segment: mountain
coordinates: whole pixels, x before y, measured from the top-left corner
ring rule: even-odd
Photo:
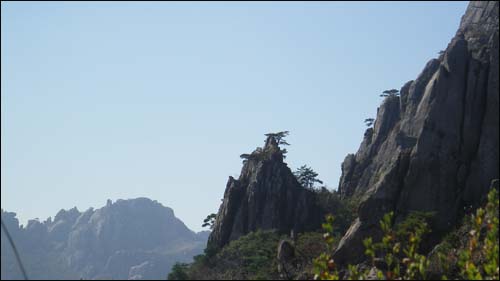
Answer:
[[[208,243],[215,248],[221,248],[229,242],[258,229],[265,230],[275,229],[280,233],[290,234],[293,229],[296,233],[319,228],[323,217],[320,209],[316,203],[314,192],[301,186],[287,165],[283,161],[285,150],[280,149],[277,140],[272,136],[267,137],[264,148],[258,148],[244,160],[244,164],[238,179],[229,177],[224,194],[224,198],[217,215],[215,224]]]
[[[397,222],[413,211],[429,211],[434,213],[432,229],[431,245],[458,223],[465,212],[478,206],[488,191],[492,180],[499,177],[499,18],[497,1],[471,1],[456,34],[439,58],[430,60],[416,80],[407,82],[400,90],[400,96],[394,95],[387,96],[378,111],[374,126],[366,131],[364,139],[355,155],[348,155],[342,165],[342,173],[339,188],[342,198],[360,197],[361,201],[357,218],[340,242],[334,256],[336,263],[355,263],[363,259],[364,255],[362,240],[367,237],[380,237],[378,222],[385,213],[393,211]]]
[[[54,218],[41,222],[31,219],[26,227],[20,226],[14,213],[2,211],[2,219],[11,233],[26,267],[29,278],[40,279],[165,279],[174,262],[190,262],[193,256],[203,252],[208,236],[206,232],[197,234],[187,228],[182,221],[175,217],[173,210],[147,198],[138,198],[127,200],[118,200],[113,203],[109,199],[106,206],[96,210],[92,208],[80,213],[76,208],[59,211]],[[13,256],[12,251],[2,232],[2,279],[18,279],[22,277]]]
[[[342,268],[349,264],[359,264],[367,260],[363,240],[369,237],[378,242],[383,236],[379,223],[385,214],[394,212],[393,227],[405,221],[413,214],[431,214],[430,224],[431,232],[422,243],[422,251],[427,254],[450,232],[460,226],[465,214],[469,214],[479,206],[484,206],[485,198],[499,176],[499,17],[497,1],[471,1],[463,17],[458,31],[438,58],[430,60],[416,79],[405,83],[400,89],[386,95],[378,110],[372,128],[367,129],[357,153],[347,155],[341,167],[342,171],[338,192],[343,203],[357,205],[357,215],[343,235],[333,254],[333,260],[328,262],[328,267],[338,264]],[[320,207],[312,191],[302,188],[283,161],[284,152],[272,137],[268,137],[265,146],[243,156],[245,160],[239,179],[229,178],[224,195],[208,245],[216,249],[215,254],[206,261],[195,262],[186,272],[197,277],[208,271],[217,276],[224,276],[233,269],[223,265],[235,259],[224,259],[224,253],[238,245],[251,233],[262,230],[276,230],[283,235],[292,231],[315,237],[306,231],[316,231],[325,209]],[[252,257],[238,257],[244,259],[257,259]]]
[[[263,147],[243,156],[243,166],[238,180],[230,176],[203,255],[197,256],[191,265],[177,264],[171,278],[222,279],[310,278],[315,266],[323,267],[317,272],[339,269],[345,278],[347,264],[385,268],[393,276],[390,266],[404,245],[399,243],[390,248],[394,253],[389,261],[378,258],[368,262],[363,241],[369,237],[376,241],[382,240],[381,221],[385,214],[393,212],[394,220],[388,216],[384,228],[402,226],[417,211],[431,215],[429,225],[432,231],[415,251],[422,250],[424,258],[429,257],[437,244],[445,242],[445,235],[452,234],[464,249],[480,242],[469,243],[470,233],[499,239],[494,222],[479,220],[478,232],[462,219],[485,202],[485,197],[491,188],[498,189],[499,167],[499,2],[471,1],[463,17],[458,31],[438,58],[430,60],[416,79],[405,83],[398,91],[387,94],[379,108],[372,128],[367,129],[357,152],[346,156],[341,168],[342,174],[337,192],[304,188],[284,161],[287,151],[279,146],[285,144],[274,134],[269,134]],[[147,198],[109,202],[105,207],[80,213],[76,208],[58,213],[53,221],[30,221],[26,228],[20,227],[14,213],[2,212],[2,218],[15,236],[29,272],[39,274],[39,278],[61,277],[150,279],[165,278],[174,261],[188,261],[206,245],[207,233],[193,234],[170,210]],[[16,277],[14,260],[2,235],[2,268],[12,277]],[[345,222],[350,227],[334,229],[332,218],[320,228],[326,212],[335,213],[336,220]],[[396,270],[412,268],[418,263],[405,264],[403,256]],[[454,247],[445,253],[452,257],[461,253]],[[497,261],[487,270],[498,272],[498,258],[490,258]],[[457,266],[459,258],[452,258],[447,263]],[[402,233],[409,240],[408,245],[418,238]],[[391,235],[384,242],[388,245],[397,235]],[[356,218],[351,216],[352,205],[356,206]],[[337,245],[333,245],[337,234],[342,237]],[[377,278],[377,272],[370,270],[372,278]],[[469,259],[482,261],[480,255]]]

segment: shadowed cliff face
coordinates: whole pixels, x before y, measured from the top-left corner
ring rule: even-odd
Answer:
[[[435,212],[433,231],[437,235],[450,229],[463,213],[465,207],[477,206],[488,189],[492,180],[499,177],[499,113],[498,2],[488,2],[472,1],[469,5],[455,37],[450,42],[443,55],[428,62],[416,80],[407,82],[400,90],[400,97],[388,97],[379,108],[374,128],[368,129],[357,153],[348,155],[342,166],[342,176],[338,187],[342,197],[361,196],[363,199],[358,211],[359,216],[342,239],[334,256],[337,262],[356,262],[363,259],[363,247],[361,241],[368,236],[378,237],[378,222],[384,213],[394,210],[397,221],[413,210]]]
[[[283,161],[283,154],[273,137],[268,137],[265,146],[254,151],[244,163],[240,176],[237,180],[232,177],[229,178],[224,195],[223,202],[220,207],[213,230],[209,238],[209,245],[220,249],[229,242],[258,229],[275,229],[282,233],[288,233],[292,230],[299,232],[314,229],[320,226],[322,217],[320,212],[316,206],[313,192],[302,187],[298,182],[288,166]]]

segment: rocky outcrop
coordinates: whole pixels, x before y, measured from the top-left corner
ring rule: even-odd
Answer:
[[[276,257],[278,265],[278,272],[283,279],[290,280],[290,275],[291,271],[294,271],[295,267],[294,263],[295,261],[295,248],[293,243],[287,240],[281,240],[278,245],[277,252],[277,257]]]
[[[337,262],[356,262],[363,259],[363,247],[361,242],[366,236],[379,236],[377,223],[384,213],[394,210],[397,222],[414,210],[434,212],[433,233],[437,236],[449,230],[462,215],[465,206],[477,206],[488,189],[491,181],[499,176],[499,73],[498,2],[472,1],[469,5],[455,37],[450,42],[443,55],[428,62],[416,80],[407,82],[401,89],[399,97],[395,96],[388,97],[379,108],[374,128],[368,130],[356,155],[348,155],[342,166],[342,176],[338,187],[342,197],[361,196],[362,202],[358,211],[359,216],[342,239],[334,256]]]
[[[300,185],[288,166],[283,162],[284,152],[278,145],[274,137],[269,136],[263,148],[258,148],[251,154],[247,156],[238,179],[229,176],[223,200],[217,215],[213,230],[209,238],[208,245],[217,248],[221,248],[229,242],[238,238],[250,232],[260,229],[266,230],[273,229],[286,234],[293,230],[297,233],[303,231],[315,229],[320,226],[322,217],[319,210],[316,206],[314,193]]]
[[[30,278],[45,279],[164,279],[175,262],[190,262],[193,256],[201,253],[206,245],[207,232],[196,234],[187,228],[182,221],[175,217],[173,210],[147,198],[139,198],[127,200],[118,200],[113,203],[109,200],[105,206],[95,210],[91,208],[82,213],[75,208],[58,212],[53,221],[49,219],[43,223],[32,219],[25,228],[20,227],[14,213],[2,212],[2,220],[5,221],[13,237],[22,256]],[[2,233],[2,279],[17,279],[21,277],[10,247],[6,242]]]

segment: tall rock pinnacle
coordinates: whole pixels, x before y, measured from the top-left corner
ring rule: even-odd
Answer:
[[[221,206],[217,215],[213,231],[209,238],[208,245],[217,248],[221,248],[229,242],[238,238],[250,232],[260,229],[267,230],[274,229],[282,233],[288,233],[292,230],[298,232],[315,229],[319,227],[322,219],[320,211],[316,206],[314,194],[300,185],[288,166],[283,161],[283,153],[274,137],[268,136],[264,148],[257,148],[254,152],[247,156],[238,179],[229,177]]]
[[[348,155],[342,166],[342,176],[338,188],[343,197],[359,196],[363,199],[358,212],[358,217],[342,239],[334,256],[336,262],[357,262],[364,258],[362,241],[366,236],[380,236],[377,223],[384,213],[394,210],[396,221],[403,219],[411,211],[434,211],[433,234],[438,236],[453,227],[460,218],[466,206],[477,206],[487,192],[492,180],[499,177],[499,7],[498,1],[472,1],[468,7],[455,37],[451,41],[445,51],[439,58],[429,61],[416,80],[407,82],[400,90],[400,97],[388,97],[379,109],[374,128],[366,133],[363,142],[355,155]]]

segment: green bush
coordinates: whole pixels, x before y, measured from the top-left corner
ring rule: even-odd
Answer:
[[[399,224],[394,230],[392,226],[393,222],[393,212],[385,214],[379,225],[384,235],[381,241],[375,243],[372,238],[368,238],[363,241],[365,248],[365,253],[371,260],[372,269],[359,270],[357,266],[352,265],[348,265],[347,277],[350,279],[367,279],[370,274],[370,271],[374,269],[374,273],[377,278],[390,280],[397,279],[425,279],[425,274],[428,263],[425,256],[418,254],[418,247],[422,238],[428,231],[427,222],[423,219],[421,214],[416,214]],[[327,220],[323,227],[326,232],[324,235],[325,241],[329,248],[327,253],[322,253],[315,261],[315,279],[328,280],[339,280],[339,275],[338,270],[334,261],[328,253],[333,251],[334,240],[333,235],[333,216],[327,216]],[[384,262],[384,270],[379,269],[376,265],[376,260],[379,264]]]
[[[240,237],[239,239],[232,241],[217,253],[210,256],[207,254],[195,256],[193,263],[189,265],[186,271],[190,279],[248,279],[252,280],[273,279],[279,279],[277,252],[279,241],[284,238],[290,238],[271,230],[267,231],[259,230]],[[299,233],[294,243],[296,258],[289,264],[288,273],[291,278],[308,278],[309,273],[312,269],[312,259],[322,252],[326,251],[326,247],[322,241],[322,233],[315,232]],[[206,253],[211,252],[207,249]]]
[[[168,280],[189,280],[189,275],[188,277],[187,271],[188,265],[183,263],[175,263],[171,270],[171,271],[168,275]]]
[[[229,274],[232,278],[243,279],[261,279],[264,275],[268,278],[278,276],[277,269],[277,264],[275,259],[276,255],[276,251],[280,237],[275,231],[264,231],[260,230],[250,233],[229,243],[216,257],[217,266],[222,270]]]
[[[190,279],[252,279],[256,280],[263,279],[278,278],[276,256],[276,250],[281,236],[276,231],[267,231],[259,230],[240,237],[239,239],[232,241],[221,250],[217,252],[208,245],[205,254],[196,256],[193,263],[187,269],[187,273]]]
[[[347,230],[356,217],[357,211],[359,204],[359,197],[354,197],[347,199],[341,199],[339,193],[330,191],[324,187],[319,188],[321,189],[314,190],[316,197],[316,201],[318,205],[321,209],[324,214],[335,214],[335,219],[336,223],[333,227],[333,231],[338,235],[342,236]]]
[[[462,278],[472,280],[499,280],[499,246],[498,242],[499,237],[498,233],[499,215],[499,197],[497,189],[492,189],[488,195],[488,202],[485,208],[480,208],[470,217],[471,229],[469,233],[468,242],[466,246],[459,254],[459,260],[460,274]]]
[[[314,265],[314,279],[327,280],[339,280],[339,276],[338,271],[331,255],[329,254],[333,252],[335,240],[334,237],[334,226],[333,228],[334,216],[330,214],[326,216],[326,222],[322,224],[322,227],[325,232],[323,236],[325,243],[326,247],[326,251],[322,253],[313,261]]]
[[[382,241],[376,242],[371,238],[364,239],[365,253],[371,260],[371,268],[361,270],[360,266],[347,265],[347,278],[355,280],[371,278],[390,280],[426,280],[430,261],[426,256],[419,253],[419,248],[423,238],[429,231],[428,222],[433,214],[416,212],[408,215],[404,221],[393,226],[393,212],[384,215],[380,223],[380,227],[383,233]],[[467,229],[468,236],[463,246],[457,232],[449,234],[437,248],[441,270],[449,272],[448,268],[458,260],[458,277],[467,280],[499,280],[499,246],[498,242],[499,198],[497,189],[492,189],[488,195],[488,202],[485,208],[479,208],[466,222],[461,229]],[[326,218],[323,228],[325,232],[324,237],[327,250],[319,255],[314,261],[314,267],[315,279],[328,280],[339,280],[338,268],[329,253],[333,252],[334,243],[333,232],[333,223],[334,219],[331,215]],[[457,255],[454,250],[458,245],[462,245]],[[441,279],[448,279],[446,275],[442,274]]]
[[[324,234],[317,232],[309,232],[307,233],[302,233],[298,235],[297,239],[295,244],[298,255],[305,261],[311,263],[312,259],[316,257],[321,253],[327,250],[322,238]]]

